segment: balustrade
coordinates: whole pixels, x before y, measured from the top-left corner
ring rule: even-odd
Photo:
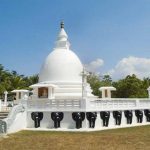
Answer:
[[[94,111],[113,110],[121,110],[134,109],[132,110],[139,109],[149,109],[150,107],[150,99],[126,99],[128,98],[121,99],[117,98],[115,99],[95,99],[97,100],[89,99],[76,99],[64,100],[48,99],[32,100],[28,100],[27,103],[27,109],[28,111],[39,110],[44,111],[55,110],[53,111],[60,109],[58,110],[65,111],[75,110],[78,111]]]

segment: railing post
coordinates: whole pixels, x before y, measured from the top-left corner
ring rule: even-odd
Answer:
[[[0,112],[2,109],[2,103],[0,98]]]
[[[81,99],[80,102],[80,107],[81,109],[85,108],[85,99]]]
[[[84,98],[80,100],[81,104],[80,102],[81,106],[80,108],[83,110],[87,110],[88,108],[89,107],[90,107],[89,99],[85,98]]]
[[[73,110],[74,108],[74,100],[72,100],[71,103]]]
[[[136,99],[136,107],[139,107],[140,106],[140,102],[139,99]]]

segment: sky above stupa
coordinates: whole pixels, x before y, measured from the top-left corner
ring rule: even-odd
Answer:
[[[88,70],[101,74],[110,74],[114,79],[118,79],[132,73],[136,74],[141,78],[150,76],[150,0],[74,0],[28,0],[0,0],[0,64],[4,65],[6,69],[15,70],[21,74],[30,75],[38,73],[42,64],[47,56],[53,49],[58,34],[60,29],[60,21],[64,20],[65,24],[65,29],[69,37],[69,40],[71,44],[71,48],[79,57],[83,64],[85,64]]]

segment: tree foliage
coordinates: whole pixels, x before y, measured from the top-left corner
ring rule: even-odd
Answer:
[[[109,75],[105,75],[102,77],[93,73],[90,72],[87,78],[87,82],[90,84],[93,91],[93,94],[99,96],[100,97],[101,96],[101,92],[99,90],[100,87],[105,86],[111,86],[112,84],[112,80],[110,76]]]
[[[149,84],[150,82],[148,80],[144,79],[142,80],[136,77],[136,75],[132,74],[134,75],[129,76],[131,75],[126,76],[125,78],[113,83],[114,87],[116,87],[117,91],[115,94],[116,94],[116,97],[127,98],[144,98],[148,97],[147,90],[148,86],[149,88]]]
[[[93,91],[93,94],[96,95],[100,95],[99,87],[100,88],[101,87],[101,83],[100,78],[99,76],[90,72],[87,78],[87,81],[90,85]]]
[[[129,75],[127,76],[123,79],[113,82],[110,76],[109,75],[105,75],[101,78],[98,76],[92,73],[90,73],[90,75],[88,77],[88,81],[90,84],[94,95],[101,96],[101,94],[99,90],[100,87],[105,86],[113,86],[117,89],[115,90],[117,91],[113,92],[112,97],[121,98],[147,98],[148,96],[147,88],[150,86],[150,78],[145,78],[142,80],[136,77],[136,75]]]
[[[29,89],[29,86],[38,82],[38,75],[34,75],[29,77],[25,77],[24,75],[20,75],[15,71],[11,71],[11,72],[7,70],[4,69],[3,65],[0,64],[0,97],[2,97],[4,92],[5,91],[7,90],[9,92],[15,89]]]
[[[88,83],[90,84],[94,95],[101,96],[101,92],[99,90],[100,87],[105,86],[113,86],[117,89],[114,93],[113,91],[113,97],[122,98],[144,98],[148,97],[148,94],[147,89],[150,85],[150,78],[146,78],[140,79],[135,76],[137,75],[129,75],[125,77],[126,78],[114,82],[110,76],[108,75],[101,76],[90,72],[87,78]],[[9,71],[5,69],[3,65],[0,64],[0,98],[5,94],[3,94],[6,90],[10,93],[12,90],[17,89],[29,89],[29,86],[38,82],[38,75],[29,76],[20,75],[15,71]]]

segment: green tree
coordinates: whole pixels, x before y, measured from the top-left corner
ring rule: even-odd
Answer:
[[[38,75],[34,75],[29,77],[25,77],[24,75],[20,75],[15,71],[11,71],[11,72],[7,70],[4,69],[6,68],[2,67],[4,66],[0,64],[0,98],[3,97],[4,94],[3,94],[6,90],[10,93],[12,90],[17,89],[29,89],[29,86],[38,82]]]
[[[104,75],[101,82],[101,86],[112,86],[112,78],[108,75]]]
[[[24,77],[24,79],[23,79],[25,82],[25,86],[28,87],[31,85],[38,83],[38,81],[39,79],[37,74],[29,77]]]
[[[95,95],[100,96],[101,93],[100,93],[99,89],[101,85],[100,78],[99,76],[95,74],[90,72],[87,78],[87,81],[90,85],[93,91],[92,93]]]
[[[87,80],[87,81],[90,85],[93,91],[92,93],[97,96],[101,97],[101,92],[99,90],[100,87],[105,86],[111,86],[112,84],[112,80],[110,76],[108,75],[100,76],[90,72],[88,77]]]
[[[128,75],[125,79],[122,79],[116,82],[113,82],[113,86],[116,87],[117,90],[115,94],[115,97],[122,98],[146,98],[148,96],[147,91],[147,89],[148,85],[145,86],[143,83],[144,83],[143,80],[137,78],[136,75],[133,74],[132,76]]]

